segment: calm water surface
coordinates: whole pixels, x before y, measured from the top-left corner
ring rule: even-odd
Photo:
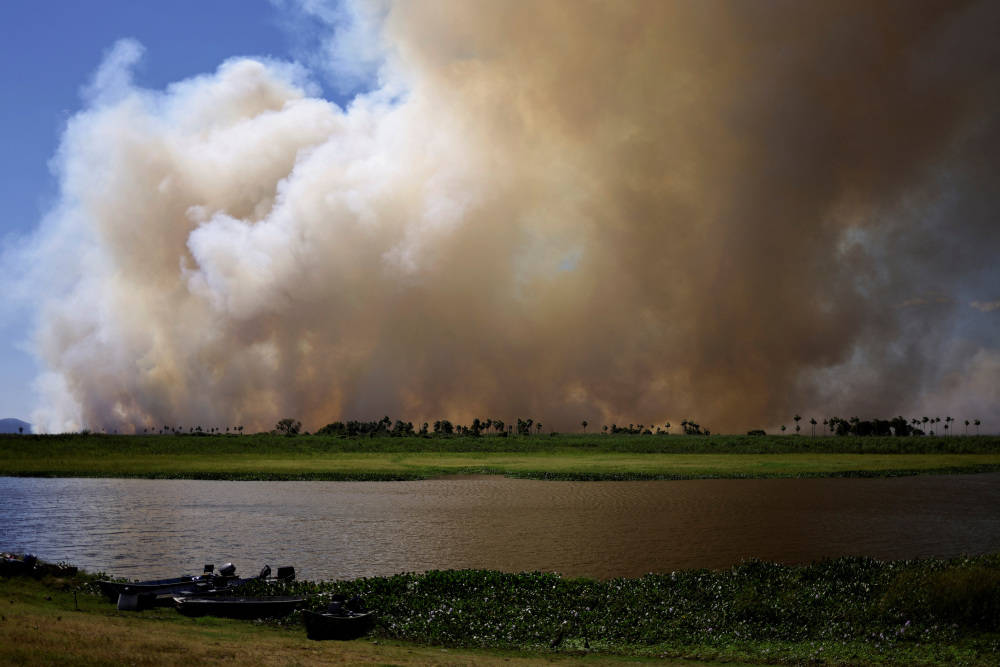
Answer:
[[[263,564],[295,566],[301,579],[336,579],[450,568],[559,571],[565,575],[607,578],[694,567],[724,568],[750,556],[792,564],[841,555],[863,555],[888,559],[1000,552],[1000,473],[884,479],[808,479],[623,482],[548,482],[487,477],[406,482],[230,482],[183,480],[56,479],[0,478],[0,550],[35,553],[48,561],[63,561],[121,576],[153,578],[200,571],[202,563],[233,561],[244,575],[256,572]]]

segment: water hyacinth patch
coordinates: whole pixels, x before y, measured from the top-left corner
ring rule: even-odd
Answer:
[[[875,651],[898,651],[915,656],[934,647],[963,645],[973,653],[996,650],[1000,627],[1000,554],[970,558],[884,561],[855,557],[832,559],[800,567],[750,560],[724,571],[691,570],[604,581],[564,578],[554,573],[508,573],[480,570],[440,571],[329,582],[253,583],[251,593],[311,594],[311,606],[319,610],[331,594],[358,595],[381,617],[375,633],[384,637],[446,646],[538,650],[592,649],[610,653],[721,656],[756,655],[766,645],[789,660],[828,659]]]

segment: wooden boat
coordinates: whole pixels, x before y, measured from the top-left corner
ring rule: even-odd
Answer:
[[[298,596],[229,597],[219,596],[204,597],[196,596],[174,597],[174,605],[180,613],[189,616],[203,616],[207,615],[230,618],[251,619],[286,616],[304,603],[306,598]]]
[[[374,628],[377,614],[373,611],[355,612],[344,610],[339,613],[304,611],[302,612],[308,638],[314,640],[352,640],[364,636]]]

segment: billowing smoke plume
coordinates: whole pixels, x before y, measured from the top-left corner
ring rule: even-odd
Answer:
[[[287,64],[241,59],[160,92],[135,87],[128,72],[142,49],[130,41],[116,45],[87,91],[89,105],[69,122],[57,160],[62,199],[35,236],[29,282],[40,300],[37,352],[47,367],[36,422],[47,430],[244,424],[249,431],[293,415],[313,429],[337,418],[401,417],[413,420],[532,417],[553,429],[576,429],[579,423],[657,423],[689,417],[718,432],[775,426],[793,415],[919,416],[923,412],[1000,419],[1000,269],[1000,190],[1000,6],[995,2],[694,2],[484,1],[402,1],[365,12],[380,43],[379,87],[342,109],[316,96],[304,70]]]

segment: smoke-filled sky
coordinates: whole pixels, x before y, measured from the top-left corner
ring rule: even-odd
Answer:
[[[1000,424],[1000,5],[995,2],[745,2],[731,1],[437,0],[340,4],[318,0],[280,0],[256,7],[286,42],[247,51],[165,82],[143,80],[143,66],[157,53],[127,31],[108,41],[77,88],[75,109],[53,133],[52,178],[52,198],[34,226],[6,236],[3,258],[4,291],[34,322],[22,338],[36,360],[34,424],[44,431],[243,425],[255,431],[291,415],[311,430],[336,419],[394,417],[414,420],[533,417],[548,429],[577,430],[581,424],[697,422],[719,433],[789,424],[791,415],[979,417],[989,432]],[[180,20],[172,40],[196,49],[211,35],[188,36]]]

